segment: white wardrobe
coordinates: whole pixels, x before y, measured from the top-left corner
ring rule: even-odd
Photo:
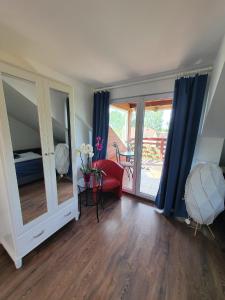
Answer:
[[[77,220],[79,215],[76,185],[75,146],[75,110],[73,89],[67,85],[44,77],[0,62],[0,242],[14,261],[16,268],[20,268],[22,264],[22,258],[41,243],[67,223],[73,219]],[[55,150],[60,143],[66,154],[61,158],[59,155],[58,159],[67,159],[68,170],[63,174],[58,174],[56,167]]]

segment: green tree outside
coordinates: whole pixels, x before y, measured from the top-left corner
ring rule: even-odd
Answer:
[[[163,128],[163,112],[162,110],[156,111],[150,111],[146,110],[145,113],[144,123],[144,127],[149,128],[151,128],[155,130],[157,135],[158,137]]]
[[[123,139],[123,135],[124,125],[125,125],[127,120],[126,115],[126,114],[119,110],[111,110],[110,113],[110,125],[111,127],[119,137],[122,141]]]

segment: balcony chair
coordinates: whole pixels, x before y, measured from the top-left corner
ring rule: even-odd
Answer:
[[[121,160],[121,156],[122,156],[120,152],[118,144],[115,141],[112,145],[115,149],[116,153],[116,157],[117,163],[121,165],[125,170],[128,176],[128,177],[130,181],[130,177],[131,175],[133,179],[133,174],[134,162],[130,160],[129,161],[125,161]]]

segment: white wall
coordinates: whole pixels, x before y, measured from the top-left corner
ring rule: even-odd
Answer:
[[[75,99],[76,121],[76,147],[79,148],[82,143],[92,143],[92,140],[89,138],[92,134],[92,121],[93,99],[93,90],[84,85],[80,83],[79,85],[77,82],[75,90]],[[78,170],[81,164],[80,160],[79,155],[77,158],[77,164]]]
[[[221,154],[221,153],[223,146],[224,139],[218,138],[208,137],[204,137],[200,136],[197,140],[194,157],[193,160],[193,165],[200,162],[210,162],[219,165]]]
[[[225,107],[225,66],[223,66],[218,83],[209,107],[208,106],[208,111],[205,120],[204,124],[203,133],[204,136],[225,138],[225,121],[224,117]]]
[[[93,90],[82,84],[76,84],[75,93],[75,99],[76,121],[76,145],[77,149],[82,143],[91,143],[90,138],[90,132],[92,132],[92,121],[93,99]]]
[[[173,78],[169,78],[171,79],[168,79],[153,81],[139,84],[131,85],[124,87],[116,88],[111,90],[110,93],[110,98],[113,99],[119,99],[138,96],[150,95],[164,93],[173,92],[175,79]]]
[[[35,92],[35,84],[29,81],[28,81],[21,79],[16,78],[9,76],[3,75],[2,79],[10,86],[12,87],[18,92],[30,101],[36,105],[37,105],[37,100]]]
[[[66,113],[65,115],[66,109],[66,100],[68,96],[67,94],[62,92],[50,89],[50,94],[51,110],[51,114],[57,121],[58,122],[65,128],[66,124]]]
[[[224,116],[225,108],[225,65],[224,67],[225,59],[225,36],[224,36],[213,67],[213,71],[211,75],[209,87],[208,94],[206,109],[202,127],[201,136],[199,136],[198,141],[196,146],[195,157],[195,161],[203,160],[212,162],[218,164],[220,163],[221,156],[222,154],[225,135],[225,120]]]
[[[10,85],[3,80],[4,93],[6,101],[8,115],[20,122],[24,124],[28,128],[33,129],[33,132],[39,130],[39,124],[37,108],[36,103],[36,97],[34,88],[27,82],[24,85],[24,81],[17,79],[10,83]],[[66,99],[67,95],[64,93],[53,90],[51,94],[51,110],[53,118],[52,121],[54,137],[60,141],[65,141],[65,129],[66,121],[65,123],[66,111],[65,109],[66,105]],[[16,133],[19,136],[23,135],[23,139],[22,139],[20,143],[21,149],[25,149],[27,144],[30,144],[25,139],[27,131],[19,132],[19,130],[23,130],[24,127],[21,126],[17,128]],[[30,139],[29,135],[27,135],[27,139]],[[22,145],[22,141],[26,142]],[[31,96],[31,99],[26,97]],[[33,101],[35,98],[35,103]]]
[[[207,108],[207,113],[208,111],[210,106],[214,95],[216,90],[216,88],[220,78],[222,70],[223,70],[225,59],[225,35],[222,41],[214,64],[212,75],[211,82],[210,80],[209,96]]]
[[[208,103],[207,108],[207,112],[205,116],[203,131],[203,135],[206,137],[216,137],[225,138],[225,123],[224,119],[225,103],[225,36],[224,36],[214,64],[214,66],[211,81],[209,88]]]
[[[221,153],[223,145],[223,137],[222,139],[215,136],[216,137],[208,137],[203,134],[205,122],[205,116],[207,115],[207,111],[209,103],[209,98],[212,91],[211,90],[211,85],[212,87],[211,81],[213,78],[213,74],[209,74],[208,79],[203,106],[202,114],[199,127],[199,132],[197,138],[195,150],[193,158],[193,162],[192,164],[193,166],[198,163],[203,162],[209,162],[214,163],[218,165],[220,160]]]
[[[20,150],[34,148],[40,148],[40,136],[38,132],[30,127],[29,127],[23,123],[11,117],[9,117],[9,123],[13,148],[14,152],[16,150]]]

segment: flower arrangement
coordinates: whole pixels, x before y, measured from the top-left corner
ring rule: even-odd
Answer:
[[[78,150],[77,150],[80,155],[81,163],[81,167],[80,169],[83,174],[84,175],[91,174],[92,172],[92,157],[94,156],[93,149],[92,145],[83,143]],[[85,156],[87,157],[86,159],[84,158]]]
[[[77,151],[79,153],[81,161],[81,167],[80,169],[84,177],[85,182],[89,182],[91,174],[94,174],[97,180],[99,180],[100,179],[102,174],[106,175],[104,174],[106,173],[102,170],[98,168],[93,168],[92,165],[92,158],[94,155],[93,149],[92,145],[83,143]],[[103,139],[100,138],[102,137],[97,137],[96,140],[96,149],[98,152],[98,156],[97,154],[98,159],[100,158],[100,154],[103,148]]]

